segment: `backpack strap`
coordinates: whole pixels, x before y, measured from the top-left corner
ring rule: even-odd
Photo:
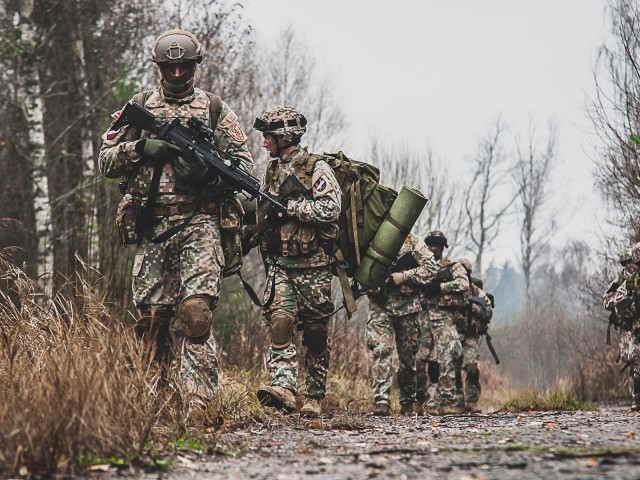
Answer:
[[[153,92],[152,90],[149,90],[145,91],[136,93],[132,99],[133,102],[143,107],[144,107],[146,102],[150,96]]]
[[[207,92],[210,102],[209,108],[210,120],[210,128],[215,129],[217,127],[222,109],[222,101],[220,96]]]

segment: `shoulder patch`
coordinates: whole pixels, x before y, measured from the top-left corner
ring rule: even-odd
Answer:
[[[324,191],[327,187],[327,183],[325,179],[321,177],[314,183],[314,187],[316,191],[320,193]]]

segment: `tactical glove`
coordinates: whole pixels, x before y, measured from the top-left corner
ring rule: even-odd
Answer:
[[[155,162],[165,162],[173,159],[181,154],[181,150],[180,148],[165,141],[157,139],[145,139],[138,141],[135,147],[136,152],[149,159]]]
[[[207,165],[197,152],[192,152],[192,155],[179,155],[173,159],[173,166],[177,179],[189,185],[194,185],[203,183],[206,179]]]
[[[428,282],[424,287],[424,292],[429,296],[435,296],[440,294],[441,292],[439,283],[432,282]]]
[[[453,276],[451,270],[448,268],[444,268],[437,271],[435,280],[439,283],[445,283],[449,282],[453,280]]]

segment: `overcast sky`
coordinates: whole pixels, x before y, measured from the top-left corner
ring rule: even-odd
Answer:
[[[556,241],[556,246],[569,238],[588,237],[593,228],[597,197],[592,188],[592,128],[585,112],[586,99],[593,91],[593,68],[598,49],[604,41],[607,25],[605,19],[605,0],[415,0],[378,1],[374,0],[244,0],[245,12],[256,33],[258,42],[273,42],[283,28],[291,24],[312,50],[323,69],[334,81],[349,121],[351,137],[342,150],[363,160],[372,134],[391,140],[408,140],[418,148],[428,144],[458,172],[464,174],[464,162],[474,153],[478,139],[499,115],[517,131],[525,133],[531,117],[542,127],[551,119],[558,127],[559,163],[553,175],[554,205],[563,224]],[[518,246],[517,231],[509,230],[491,254],[497,262],[515,256]]]

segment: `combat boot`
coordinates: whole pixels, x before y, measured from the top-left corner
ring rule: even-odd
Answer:
[[[415,405],[414,403],[411,403],[407,404],[402,404],[400,410],[400,414],[404,416],[411,416],[415,414],[413,413],[416,413],[415,409]]]
[[[296,403],[294,395],[290,390],[279,386],[274,386],[262,385],[257,392],[257,397],[262,405],[275,408],[287,414],[294,412],[296,408]]]
[[[464,413],[465,408],[454,404],[452,405],[445,405],[441,407],[440,412],[441,415],[455,415]]]
[[[478,407],[476,402],[471,402],[473,403],[468,403],[465,407],[465,411],[468,413],[481,413],[481,411]]]
[[[390,408],[389,404],[381,402],[375,404],[373,411],[373,416],[385,417],[390,415]]]
[[[307,397],[305,400],[303,405],[300,410],[300,416],[308,418],[317,418],[321,416],[321,410],[320,399]]]

